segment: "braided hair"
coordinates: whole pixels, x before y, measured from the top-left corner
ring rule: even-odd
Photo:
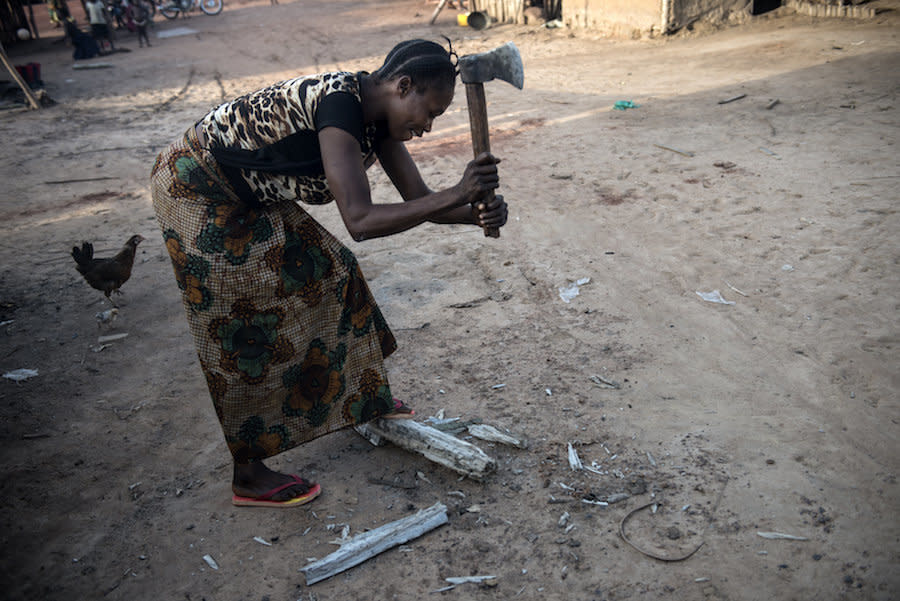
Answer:
[[[382,66],[370,75],[377,82],[389,81],[397,77],[409,76],[417,92],[422,92],[432,86],[441,89],[453,89],[458,72],[457,65],[458,57],[449,39],[445,37],[450,45],[449,52],[437,43],[421,39],[408,40],[398,44],[388,53]]]

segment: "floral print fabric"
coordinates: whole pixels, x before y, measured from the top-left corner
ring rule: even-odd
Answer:
[[[183,140],[172,145],[159,156],[151,174],[153,202],[208,387],[230,451],[238,461],[266,458],[322,435],[393,412],[393,401],[382,360],[396,349],[396,343],[370,291],[354,255],[293,201],[264,205],[243,203],[230,188],[209,152],[200,147],[192,127]]]

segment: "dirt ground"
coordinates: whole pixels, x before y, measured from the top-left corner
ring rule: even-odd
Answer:
[[[46,89],[57,105],[37,112],[0,111],[0,334],[0,372],[39,370],[29,380],[0,379],[2,598],[20,600],[106,599],[305,600],[895,599],[900,582],[898,420],[900,255],[898,217],[898,2],[872,2],[888,10],[872,21],[801,18],[783,9],[735,26],[657,39],[625,40],[566,30],[502,25],[480,32],[459,27],[450,8],[429,28],[433,4],[422,0],[229,2],[221,15],[156,22],[152,48],[139,49],[134,35],[119,33],[124,52],[83,62],[110,68],[74,69],[70,51],[47,26],[41,41],[11,48],[13,63],[40,62]],[[310,211],[355,251],[401,347],[388,362],[394,392],[414,405],[421,419],[438,414],[483,422],[525,437],[527,450],[473,440],[498,461],[498,471],[478,483],[400,449],[373,447],[353,431],[339,432],[277,457],[270,464],[321,481],[325,493],[311,505],[289,511],[232,507],[229,458],[195,355],[177,289],[149,200],[148,175],[156,154],[216,103],[275,81],[323,69],[373,70],[396,41],[447,34],[461,53],[480,52],[514,40],[525,60],[525,90],[494,81],[486,86],[494,152],[502,157],[501,185],[511,208],[510,222],[496,241],[471,228],[428,225],[392,238],[354,243],[331,205]],[[346,525],[351,536],[439,502],[449,508],[449,524],[319,584],[307,586],[300,567],[331,552]],[[75,272],[69,249],[86,239],[102,254],[112,253],[133,233],[145,235],[115,323],[99,328],[94,315],[110,305]],[[431,134],[409,145],[431,187],[455,184],[471,154],[463,86]],[[400,200],[377,165],[369,171],[376,202]],[[496,575],[493,587],[469,583],[446,591],[446,577]],[[559,289],[586,278],[579,295],[564,302]],[[568,443],[592,471],[569,469]],[[675,558],[703,545],[686,561],[661,562],[636,549]],[[716,290],[732,305],[705,301],[696,293]],[[758,532],[790,533],[806,540],[766,540]],[[97,336],[128,333],[104,348]],[[601,388],[595,375],[619,383],[621,388]],[[618,100],[632,100],[638,108],[612,110]],[[187,26],[190,35],[158,37]]]

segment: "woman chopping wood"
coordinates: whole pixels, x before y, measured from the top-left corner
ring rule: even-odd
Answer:
[[[319,495],[322,487],[297,475],[282,474],[265,467],[263,460],[330,432],[378,418],[409,418],[413,411],[392,395],[383,362],[397,344],[367,285],[355,256],[296,203],[325,204],[334,200],[349,234],[357,241],[399,233],[426,222],[502,227],[507,221],[507,207],[501,196],[488,200],[498,184],[497,159],[485,152],[467,165],[458,184],[436,193],[426,186],[404,143],[431,130],[434,119],[445,112],[453,98],[457,71],[455,53],[427,40],[412,40],[398,44],[374,73],[335,72],[292,78],[214,108],[158,157],[151,174],[153,203],[180,290],[199,358],[234,464],[232,488],[234,505],[289,507],[304,504]],[[373,204],[365,170],[377,159],[405,202]]]

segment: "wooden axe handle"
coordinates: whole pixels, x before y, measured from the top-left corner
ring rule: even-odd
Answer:
[[[474,155],[476,159],[482,152],[490,152],[489,131],[483,83],[465,83]],[[500,238],[499,228],[484,227],[484,237]],[[492,201],[495,195],[492,189],[485,198],[486,203]]]

